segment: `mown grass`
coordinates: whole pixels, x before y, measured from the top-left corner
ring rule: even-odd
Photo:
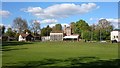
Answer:
[[[12,68],[31,68],[40,68],[44,67],[44,66],[48,68],[49,67],[53,68],[54,67],[56,68],[56,66],[59,67],[75,67],[75,66],[79,68],[81,65],[82,67],[80,68],[86,68],[86,66],[83,66],[87,64],[89,66],[93,65],[94,66],[101,63],[107,64],[108,63],[108,65],[111,64],[110,62],[114,62],[116,64],[114,61],[118,61],[115,59],[118,59],[118,44],[116,43],[103,43],[95,42],[97,43],[81,42],[25,42],[5,42],[3,43],[2,52],[2,57],[3,63],[2,61],[3,68],[7,68],[5,67]],[[109,61],[109,63],[107,62]],[[116,66],[115,64],[114,66]],[[93,68],[92,66],[91,68]],[[89,63],[91,64],[88,64]]]

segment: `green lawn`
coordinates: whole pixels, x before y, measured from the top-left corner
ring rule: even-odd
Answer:
[[[115,59],[118,59],[118,45],[117,43],[111,44],[113,43],[103,43],[95,42],[97,43],[92,43],[86,42],[88,43],[82,42],[26,42],[28,43],[22,42],[3,42],[2,53],[2,57],[3,63],[2,61],[3,68],[47,68],[52,67],[50,68],[66,67],[85,68],[94,68],[96,66],[105,66],[107,63],[110,67],[110,64],[115,67],[116,65],[116,62],[114,61],[119,61]],[[103,68],[105,67],[100,67]],[[114,62],[115,64],[113,64]]]

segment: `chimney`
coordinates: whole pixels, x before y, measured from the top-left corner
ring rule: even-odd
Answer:
[[[29,34],[27,31],[26,34]]]
[[[64,33],[66,33],[66,25],[64,25]]]

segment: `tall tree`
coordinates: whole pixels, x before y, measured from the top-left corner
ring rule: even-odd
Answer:
[[[0,31],[1,35],[5,33],[5,26],[4,25],[0,25]]]
[[[90,29],[90,28],[87,22],[83,20],[80,20],[76,22],[75,27],[76,25],[75,32],[76,33],[77,33],[81,35],[81,38],[83,38],[84,34],[85,36],[84,31],[89,31]]]
[[[111,22],[110,22],[105,19],[100,19],[102,20],[99,20],[98,24],[98,28],[103,29],[107,29],[111,27],[112,27]]]
[[[41,33],[42,36],[50,36],[50,32],[52,31],[52,28],[49,27],[49,25],[46,26],[48,27],[42,28]]]
[[[97,25],[93,24],[90,26],[90,36],[91,40],[90,38],[91,41],[96,40],[94,38],[95,32]]]
[[[100,39],[100,31],[97,29],[96,28],[93,32],[93,40],[95,40],[99,41]]]
[[[12,32],[12,28],[8,28],[5,34],[10,37],[15,37],[15,33],[16,34],[13,30]]]
[[[22,33],[22,31],[28,28],[28,26],[27,21],[21,18],[22,17],[18,17],[14,19],[13,22],[13,28],[18,30],[18,33]]]
[[[60,30],[62,30],[62,25],[60,24],[56,24],[55,27],[55,29],[59,31]]]
[[[91,35],[90,31],[86,30],[84,32],[83,30],[83,34],[82,38],[86,40],[90,40],[89,41],[91,40]]]
[[[62,30],[62,25],[61,24],[57,24],[53,27],[52,31],[55,32],[63,31]]]
[[[110,23],[112,22],[110,22],[105,19],[100,19],[102,20],[99,20],[97,28],[99,30],[100,34],[100,40],[109,40],[110,38],[110,33],[113,29],[113,25]]]
[[[41,33],[40,22],[36,20],[33,20],[31,23],[31,29],[33,32],[35,36]]]
[[[73,35],[75,32],[75,28],[76,30],[75,23],[76,22],[71,22],[70,24],[72,31]]]

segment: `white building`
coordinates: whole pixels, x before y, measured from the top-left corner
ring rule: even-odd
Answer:
[[[64,38],[62,39],[67,40],[75,40],[79,41],[79,35],[72,35],[68,36],[64,36]]]
[[[26,40],[20,33],[18,41],[26,41]]]
[[[63,33],[50,33],[50,41],[62,41],[63,39]]]
[[[19,41],[33,41],[34,37],[30,34],[26,33],[27,34],[20,34],[18,40]]]
[[[50,40],[50,36],[44,36],[40,38],[42,39],[40,40],[45,41],[49,41]]]
[[[111,32],[111,41],[114,42],[112,41],[120,42],[120,29],[116,29],[112,31]]]
[[[66,34],[66,36],[70,36],[72,33],[72,31],[71,26],[67,27],[66,26],[65,24],[64,27],[64,34]]]
[[[65,24],[64,26],[64,31],[65,37],[64,35],[63,40],[67,40],[65,41],[70,40],[75,40],[79,41],[79,35],[77,34],[73,34],[72,31],[71,25],[67,27],[66,26]]]

